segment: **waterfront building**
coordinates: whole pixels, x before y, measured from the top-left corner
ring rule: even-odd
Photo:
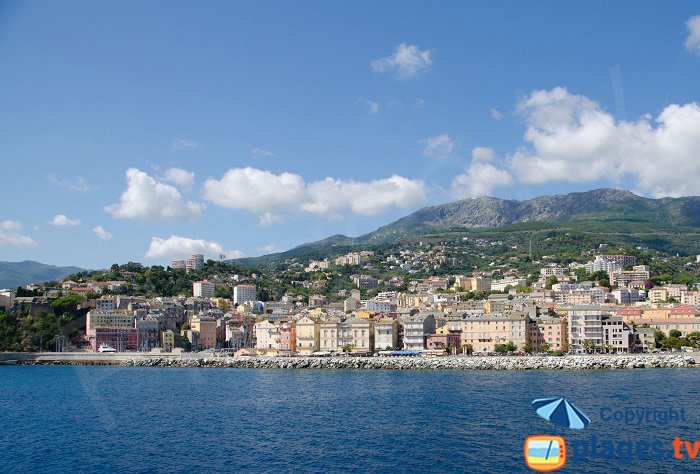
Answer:
[[[254,328],[256,340],[256,348],[259,354],[264,355],[277,355],[280,348],[280,325],[267,320],[264,320],[255,324]]]
[[[307,355],[319,351],[320,339],[320,327],[318,322],[308,316],[304,316],[296,322],[296,353],[303,355]]]
[[[320,351],[325,352],[334,352],[338,350],[339,338],[339,325],[337,321],[319,321],[319,333]]]
[[[602,320],[611,316],[608,310],[598,306],[572,306],[567,309],[568,314],[569,346],[569,351],[579,353],[589,350],[600,351],[603,344],[603,331]]]
[[[634,342],[633,329],[620,318],[614,317],[610,317],[602,320],[601,324],[603,329],[602,346],[603,352],[622,353],[628,353],[634,351]]]
[[[441,334],[431,334],[426,337],[426,347],[430,350],[439,350],[446,349],[448,353],[453,354],[459,353],[461,342],[461,337],[459,332],[448,332]]]
[[[530,321],[529,328],[529,335],[528,340],[534,352],[540,352],[546,343],[551,351],[567,351],[568,341],[567,322],[565,318],[547,316],[543,316]]]
[[[420,314],[407,317],[400,322],[403,327],[403,349],[408,350],[423,350],[425,346],[426,335],[435,333],[436,323],[434,315],[430,313],[423,315]]]
[[[374,324],[375,332],[374,340],[375,350],[387,350],[387,348],[391,350],[398,349],[399,347],[399,324],[397,320],[390,318],[382,318]]]
[[[203,314],[199,314],[191,319],[190,324],[192,332],[196,332],[198,335],[198,339],[197,350],[203,350],[217,347],[217,321],[215,317],[210,316]]]
[[[519,312],[509,313],[466,314],[461,318],[448,320],[447,324],[450,331],[458,331],[461,335],[461,346],[470,344],[475,352],[482,353],[494,352],[497,344],[505,344],[512,341],[519,350],[527,342],[528,332],[528,326],[527,315]]]
[[[171,330],[166,330],[161,332],[161,347],[163,351],[167,352],[171,352],[174,348],[174,332]]]
[[[352,352],[360,352],[364,353],[374,351],[374,323],[371,319],[365,318],[349,318],[339,324],[338,329],[339,333],[338,342],[338,346],[339,350],[344,350],[347,346],[352,347]]]
[[[288,322],[282,322],[279,326],[279,336],[280,340],[279,347],[279,355],[285,355],[290,356],[295,354],[297,345],[296,338],[296,325]]]
[[[157,318],[149,317],[148,318],[135,320],[135,327],[137,331],[137,341],[138,351],[143,352],[147,352],[156,347],[160,346],[160,323]]]

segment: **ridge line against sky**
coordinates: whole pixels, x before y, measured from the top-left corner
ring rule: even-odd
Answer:
[[[406,5],[396,25],[384,26],[394,4],[327,5],[320,3],[205,4],[200,9],[181,2],[134,5],[66,3],[64,8],[10,2],[0,8],[0,55],[13,66],[0,82],[0,100],[8,105],[0,115],[0,138],[6,145],[6,166],[16,165],[21,180],[8,180],[3,190],[4,211],[0,215],[0,260],[30,259],[95,268],[130,259],[162,264],[195,252],[228,258],[270,253],[339,233],[356,237],[424,206],[485,195],[519,199],[613,186],[651,197],[695,195],[700,174],[700,110],[697,78],[700,71],[700,9],[691,2],[636,4],[621,2],[608,9],[606,19],[594,13],[605,4],[567,5],[543,1],[540,12],[509,1],[509,16],[493,5]],[[344,34],[360,23],[367,33],[361,38]],[[488,34],[492,42],[477,41]]]

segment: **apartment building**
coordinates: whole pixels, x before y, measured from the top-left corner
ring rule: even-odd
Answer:
[[[603,333],[602,320],[612,316],[608,310],[598,306],[587,306],[574,306],[567,308],[568,318],[568,329],[569,349],[571,352],[582,353],[590,345],[599,352],[603,344]]]

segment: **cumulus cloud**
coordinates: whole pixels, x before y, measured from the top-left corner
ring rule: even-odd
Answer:
[[[87,184],[83,177],[78,176],[74,181],[67,180],[58,178],[53,175],[49,174],[47,178],[52,184],[58,187],[71,190],[77,192],[86,193],[94,190],[95,188]]]
[[[450,155],[457,145],[447,134],[443,134],[434,137],[430,137],[422,140],[419,142],[424,145],[422,152],[424,156],[434,159],[440,160],[445,159]]]
[[[512,184],[513,179],[510,173],[491,164],[473,160],[467,169],[465,174],[458,175],[453,180],[451,186],[451,193],[454,198],[459,199],[471,198],[490,195],[494,188],[505,186]]]
[[[493,149],[485,147],[474,147],[472,150],[472,160],[482,162],[492,161],[495,157],[495,153]]]
[[[185,201],[178,190],[173,186],[158,181],[144,172],[134,168],[130,168],[126,171],[127,183],[127,189],[122,194],[118,203],[107,206],[105,210],[116,218],[125,219],[135,219],[148,221],[184,219],[193,220],[201,215],[204,205],[190,201]]]
[[[523,146],[508,157],[507,166],[519,180],[529,183],[544,183],[550,181],[586,182],[602,180],[617,183],[625,176],[632,177],[639,192],[658,197],[697,194],[697,181],[700,176],[700,106],[696,103],[668,105],[653,121],[649,114],[636,121],[617,121],[596,102],[584,96],[572,94],[562,87],[549,90],[535,91],[518,105],[518,111],[525,119],[527,125]]]
[[[306,183],[301,176],[289,173],[274,174],[268,171],[248,167],[229,169],[220,180],[209,178],[204,185],[205,197],[211,202],[220,206],[235,209],[242,209],[262,214],[264,220],[265,213],[271,213],[287,211],[299,211],[339,218],[340,212],[348,210],[360,214],[369,215],[381,212],[392,206],[407,208],[422,204],[425,200],[426,191],[423,181],[409,179],[395,175],[389,178],[364,182],[329,178],[319,181]]]
[[[4,221],[0,221],[0,245],[25,246],[30,246],[35,244],[36,242],[30,237],[21,233],[22,225],[19,221],[6,220]]]
[[[263,212],[259,217],[259,222],[260,226],[267,226],[279,223],[282,220],[281,217],[271,212]]]
[[[370,64],[372,69],[376,72],[391,72],[395,73],[398,79],[408,79],[429,68],[432,64],[432,51],[428,50],[421,50],[416,46],[403,43],[396,47],[392,55],[390,56],[373,60]]]
[[[92,229],[93,231],[100,239],[105,240],[109,240],[113,238],[113,235],[107,231],[100,225],[98,225]]]
[[[226,255],[227,258],[240,258],[244,255],[239,250],[224,250],[224,248],[219,242],[200,239],[194,239],[173,235],[171,235],[168,239],[164,239],[156,237],[152,237],[150,245],[145,255],[148,258],[168,258],[172,259],[183,258],[195,253],[204,254],[207,258],[218,259],[220,255]]]
[[[695,16],[687,20],[686,24],[689,34],[689,35],[685,42],[685,48],[689,51],[700,55],[700,15]]]
[[[367,99],[361,98],[356,101],[360,104],[366,107],[367,114],[371,115],[375,115],[379,113],[381,109],[381,105],[378,101]]]
[[[78,219],[69,219],[66,215],[62,214],[58,214],[51,220],[51,224],[55,226],[77,226],[82,222]]]
[[[169,182],[179,186],[185,189],[191,189],[194,181],[194,176],[195,176],[193,172],[189,172],[181,168],[174,167],[169,169],[163,174],[162,179]]]
[[[276,244],[272,243],[261,247],[260,248],[265,254],[269,254],[276,253],[280,251],[279,247]]]
[[[186,139],[180,138],[178,139],[174,139],[171,144],[171,150],[174,151],[182,150],[195,149],[199,146],[197,142],[190,139]]]
[[[251,151],[251,155],[254,159],[271,158],[277,158],[277,155],[273,152],[264,148],[253,148]]]

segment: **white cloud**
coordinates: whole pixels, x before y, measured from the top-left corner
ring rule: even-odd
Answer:
[[[58,178],[53,175],[49,174],[47,178],[51,183],[58,187],[68,189],[77,192],[86,193],[94,190],[95,188],[87,184],[83,177],[78,176],[75,181],[71,181],[63,179]]]
[[[269,212],[263,212],[259,217],[259,226],[267,226],[279,223],[282,221],[281,217],[273,213]]]
[[[371,115],[375,115],[379,113],[381,109],[381,104],[377,101],[372,100],[368,99],[361,98],[356,101],[366,107],[367,111],[367,114]]]
[[[25,246],[30,246],[35,244],[36,242],[30,237],[21,233],[22,225],[19,221],[6,220],[4,221],[0,221],[0,245]]]
[[[77,226],[82,222],[78,219],[69,219],[66,215],[62,214],[58,214],[52,219],[50,223],[55,226]]]
[[[495,153],[493,149],[485,147],[474,147],[472,150],[472,161],[484,162],[488,161],[492,161],[495,157]]]
[[[194,182],[194,178],[195,174],[193,172],[189,172],[181,168],[174,167],[169,169],[163,174],[162,179],[169,182],[179,186],[187,190],[191,189]]]
[[[239,250],[224,250],[224,248],[219,242],[200,239],[193,239],[172,235],[167,239],[163,239],[156,237],[152,237],[150,245],[145,255],[148,258],[168,258],[172,259],[183,258],[195,253],[200,253],[209,258],[218,259],[220,255],[226,255],[226,258],[240,258],[244,255]]]
[[[496,120],[500,120],[503,118],[503,114],[497,109],[495,108],[491,108],[490,110],[490,114],[493,119]]]
[[[178,190],[173,186],[158,181],[144,172],[134,168],[130,168],[126,171],[127,181],[127,189],[122,194],[119,202],[106,207],[106,211],[116,218],[127,219],[136,219],[148,221],[185,219],[192,220],[200,216],[204,207],[203,204],[184,200]]]
[[[451,192],[454,198],[461,199],[490,195],[494,188],[505,186],[512,184],[513,180],[511,175],[508,171],[500,169],[491,164],[477,161],[472,161],[468,168],[466,173],[455,177],[452,182],[451,188]]]
[[[429,68],[432,64],[432,51],[428,50],[421,50],[416,46],[403,43],[396,47],[391,56],[374,60],[370,62],[372,69],[376,72],[395,72],[399,79],[405,79],[413,77],[420,72]]]
[[[180,138],[181,139],[174,139],[171,144],[171,150],[174,151],[182,150],[195,149],[199,146],[197,142],[193,140]]]
[[[266,253],[264,254],[269,254],[276,253],[280,251],[279,247],[276,244],[272,243],[261,247],[261,250]]]
[[[109,240],[113,238],[113,235],[107,231],[100,225],[98,225],[92,229],[93,231],[100,239],[105,240]]]
[[[301,211],[338,218],[341,211],[349,210],[355,213],[369,215],[381,212],[392,206],[407,208],[422,204],[425,200],[426,188],[422,181],[409,179],[395,175],[389,178],[364,182],[327,178],[321,181],[306,183],[301,176],[289,173],[274,174],[268,171],[248,167],[231,169],[219,180],[210,177],[204,184],[205,195],[208,200],[219,206],[236,209],[242,209],[263,214],[262,221],[266,220],[265,213],[288,211]]]
[[[700,54],[700,15],[690,17],[686,23],[687,28],[689,32],[689,35],[685,42],[685,47],[688,51]]]
[[[636,121],[617,121],[597,103],[586,97],[572,94],[562,87],[550,91],[542,90],[534,92],[519,104],[518,112],[524,116],[527,124],[523,146],[508,157],[507,166],[519,180],[530,183],[542,183],[553,181],[587,182],[603,180],[617,184],[623,177],[631,177],[639,191],[657,197],[691,195],[697,194],[697,182],[700,177],[700,105],[693,103],[683,105],[673,104],[666,107],[654,121],[648,114]]]
[[[458,145],[446,134],[436,136],[424,139],[419,142],[424,145],[422,152],[424,156],[435,159],[440,160],[446,159]]]
[[[277,155],[271,151],[264,148],[253,148],[251,151],[251,155],[254,159],[271,158],[277,158]]]

